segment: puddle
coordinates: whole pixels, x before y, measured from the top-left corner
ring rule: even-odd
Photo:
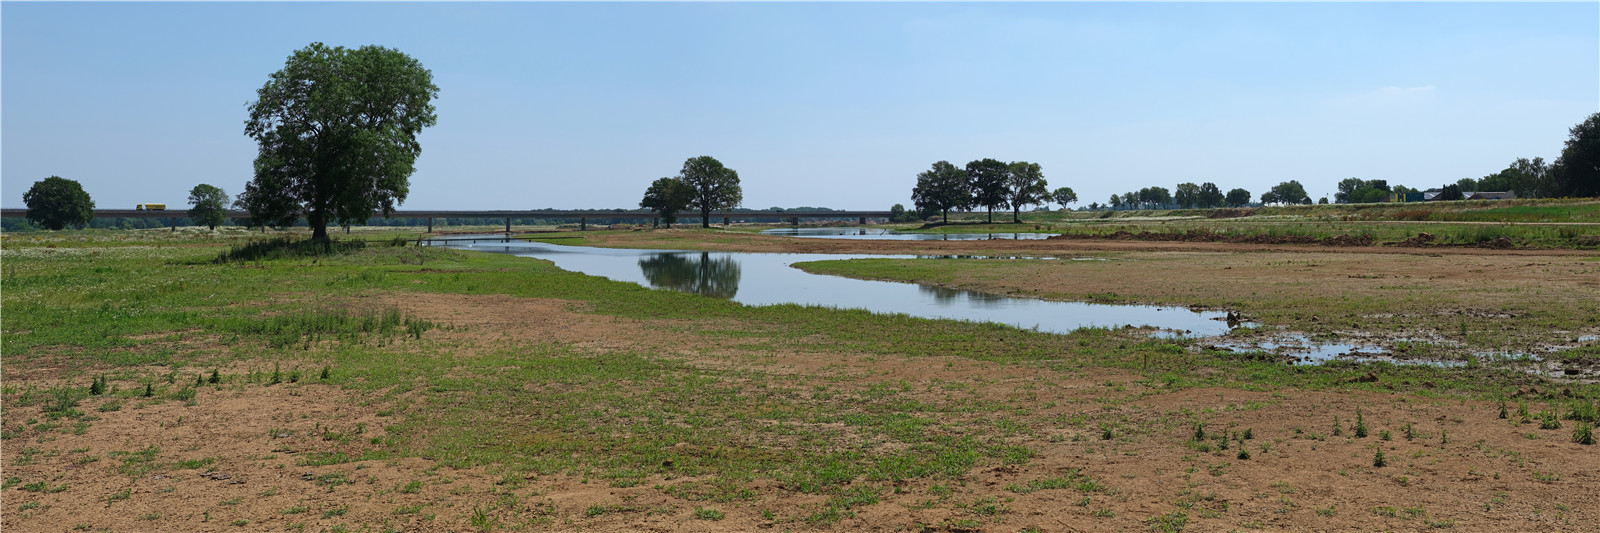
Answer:
[[[862,280],[806,273],[790,266],[797,262],[865,258],[903,258],[908,256],[841,254],[789,254],[593,248],[530,242],[501,237],[459,238],[428,240],[433,245],[540,258],[552,261],[563,269],[656,288],[689,292],[755,306],[788,304],[811,305],[931,318],[992,322],[1045,332],[1066,333],[1085,327],[1149,326],[1179,336],[1216,336],[1230,332],[1225,313],[1172,307],[1049,301],[897,282]]]
[[[1334,361],[1368,362],[1381,361],[1397,364],[1418,364],[1448,367],[1464,366],[1465,362],[1428,359],[1396,358],[1384,347],[1368,344],[1315,341],[1303,335],[1281,335],[1259,340],[1217,343],[1213,347],[1238,352],[1266,352],[1278,355],[1291,364],[1318,364]]]
[[[1052,233],[906,233],[888,229],[878,228],[843,227],[831,227],[827,228],[784,228],[764,230],[760,234],[791,237],[876,240],[940,240],[951,241],[974,240],[1041,240],[1057,235]]]

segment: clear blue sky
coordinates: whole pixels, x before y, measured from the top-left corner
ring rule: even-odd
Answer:
[[[374,44],[400,49],[434,71],[439,122],[420,136],[423,150],[404,209],[633,208],[650,180],[675,174],[688,157],[710,154],[741,173],[746,207],[796,206],[877,209],[908,202],[915,175],[942,158],[959,164],[983,157],[1040,162],[1051,186],[1073,186],[1084,204],[1140,187],[1206,181],[1259,193],[1287,178],[1302,181],[1314,198],[1331,194],[1336,180],[1354,176],[1423,188],[1495,172],[1519,157],[1556,157],[1570,127],[1600,109],[1600,3],[1530,4],[843,3],[801,4],[69,3],[2,3],[0,16],[0,204],[18,208],[30,183],[53,174],[80,181],[103,209],[156,201],[182,206],[192,185],[209,182],[237,195],[251,176],[255,145],[243,133],[246,104],[292,51],[315,41],[351,47]]]

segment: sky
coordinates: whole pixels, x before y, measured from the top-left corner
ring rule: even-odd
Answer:
[[[1520,157],[1556,159],[1571,127],[1600,110],[1600,3],[44,3],[0,1],[0,205],[19,208],[30,184],[53,175],[80,181],[101,209],[154,202],[182,208],[192,186],[206,182],[236,195],[252,177],[256,143],[243,134],[247,104],[292,52],[314,42],[350,47],[375,44],[407,53],[433,72],[438,124],[419,135],[422,150],[403,209],[634,208],[652,180],[677,174],[685,159],[709,154],[740,173],[746,208],[817,206],[880,211],[909,200],[916,175],[942,159],[961,165],[980,158],[1039,162],[1051,187],[1070,186],[1085,204],[1144,187],[1209,182],[1258,194],[1287,179],[1299,180],[1313,197],[1332,196],[1337,180],[1353,177],[1426,188],[1494,173]]]

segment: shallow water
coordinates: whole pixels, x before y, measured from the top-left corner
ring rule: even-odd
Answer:
[[[691,292],[750,305],[796,304],[867,310],[878,313],[898,313],[920,317],[992,322],[1063,334],[1083,327],[1151,326],[1165,330],[1168,335],[1209,336],[1226,334],[1230,329],[1223,312],[1197,311],[1176,307],[1057,302],[905,283],[862,280],[806,273],[791,266],[795,262],[905,256],[825,254],[792,254],[616,249],[569,246],[488,237],[477,239],[454,238],[428,241],[434,245],[547,259],[563,269],[656,288]]]
[[[829,227],[827,228],[784,228],[764,230],[761,234],[792,237],[875,240],[944,240],[948,241],[971,240],[1037,240],[1055,236],[1055,233],[957,233],[951,234],[929,233],[903,233],[894,230],[879,228],[845,227]]]

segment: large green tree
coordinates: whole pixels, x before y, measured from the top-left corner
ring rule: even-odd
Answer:
[[[1571,197],[1587,197],[1600,196],[1600,113],[1595,113],[1569,130],[1569,137],[1560,155],[1550,172],[1552,179],[1552,196]]]
[[[253,177],[237,204],[249,211],[258,225],[287,226],[303,215],[313,230],[313,239],[327,240],[327,225],[362,223],[379,211],[386,217],[407,197],[415,160],[421,152],[417,134],[437,121],[432,101],[439,94],[430,74],[417,60],[397,50],[376,46],[349,49],[314,43],[290,55],[283,69],[272,74],[251,105],[244,132],[260,144]]]
[[[1178,184],[1175,188],[1174,196],[1175,200],[1179,207],[1187,209],[1195,206],[1200,203],[1200,185],[1190,182]]]
[[[640,207],[654,210],[659,214],[663,223],[669,228],[677,220],[676,213],[688,207],[693,197],[693,191],[679,179],[671,177],[663,177],[654,181],[646,191],[640,203]]]
[[[1248,204],[1252,195],[1248,190],[1241,188],[1236,188],[1231,190],[1227,193],[1224,202],[1231,207],[1242,207]]]
[[[1200,185],[1199,200],[1199,206],[1205,208],[1211,208],[1223,205],[1225,197],[1216,184],[1211,182],[1207,182]]]
[[[968,182],[967,173],[947,161],[938,161],[932,165],[931,169],[918,174],[917,183],[912,192],[912,200],[919,212],[941,212],[945,222],[948,222],[948,213],[951,209],[962,210],[970,208],[972,204],[972,189]]]
[[[967,179],[972,191],[973,205],[986,207],[988,211],[988,222],[993,223],[993,213],[996,207],[1006,207],[1006,184],[1009,174],[1009,168],[1006,163],[989,158],[969,162],[966,166]]]
[[[686,160],[678,178],[685,185],[692,191],[691,200],[689,204],[701,213],[702,226],[708,228],[710,223],[710,213],[715,210],[736,208],[742,203],[742,190],[737,172],[724,166],[721,162],[710,156],[700,156]]]
[[[51,230],[59,230],[69,225],[78,226],[87,225],[93,218],[94,203],[88,194],[77,181],[54,176],[50,176],[33,184],[23,197],[27,210],[26,216],[29,221]]]
[[[1003,189],[1005,200],[1013,209],[1013,223],[1020,223],[1020,208],[1025,205],[1032,205],[1048,200],[1047,181],[1043,178],[1041,164],[1019,161],[1009,163]]]
[[[1073,189],[1069,187],[1061,187],[1054,190],[1050,195],[1050,199],[1056,203],[1061,205],[1063,210],[1067,209],[1067,205],[1078,202],[1078,197]],[[1091,209],[1094,209],[1095,205],[1091,205]]]
[[[193,207],[188,210],[188,217],[196,224],[206,225],[212,230],[226,222],[227,216],[226,208],[229,203],[229,197],[223,189],[207,184],[198,184],[190,191],[188,201]]]
[[[1270,191],[1261,195],[1261,201],[1265,204],[1311,204],[1312,202],[1302,185],[1296,180],[1289,180],[1272,187]]]

